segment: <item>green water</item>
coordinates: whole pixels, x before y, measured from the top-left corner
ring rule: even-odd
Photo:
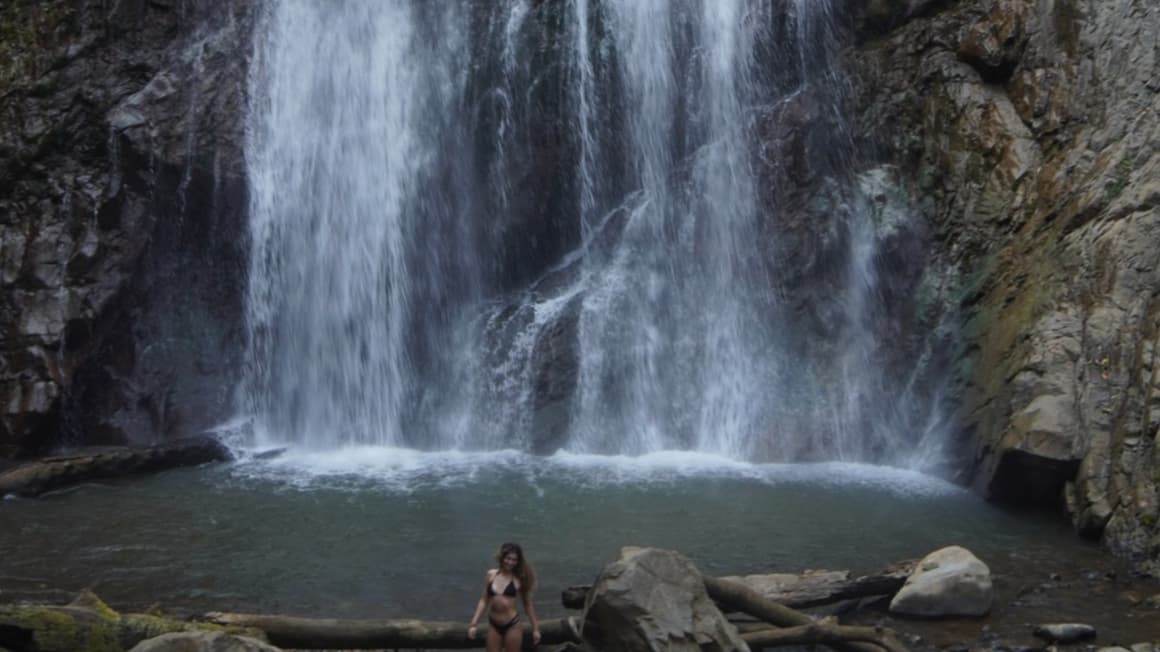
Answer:
[[[542,616],[560,615],[559,591],[570,584],[589,583],[622,545],[654,545],[680,550],[708,574],[756,573],[830,567],[865,572],[954,543],[971,548],[1000,578],[1016,573],[1045,578],[1054,569],[1084,569],[1107,561],[1102,553],[1074,537],[1064,523],[1004,513],[956,487],[910,472],[854,465],[746,465],[690,454],[668,454],[639,459],[563,456],[545,460],[515,454],[425,454],[385,449],[363,449],[176,471],[150,477],[82,487],[39,499],[0,501],[0,598],[61,598],[89,586],[121,610],[158,604],[175,611],[245,610],[341,617],[468,618],[497,544],[508,539],[521,542],[540,573],[541,587],[535,599]]]

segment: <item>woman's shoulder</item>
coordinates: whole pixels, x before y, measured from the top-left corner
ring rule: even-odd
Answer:
[[[494,579],[499,572],[499,568],[487,569],[485,576],[489,581]]]

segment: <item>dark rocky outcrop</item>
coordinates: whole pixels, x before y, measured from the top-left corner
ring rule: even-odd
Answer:
[[[1064,502],[1079,531],[1095,536],[1151,573],[1160,573],[1160,452],[1157,445],[1158,395],[1156,352],[1160,330],[1160,248],[1155,247],[1160,227],[1160,51],[1160,7],[1141,2],[992,0],[938,3],[933,11],[867,17],[879,30],[849,52],[848,65],[859,86],[853,109],[863,133],[876,135],[877,157],[899,166],[910,193],[933,228],[932,264],[945,268],[966,319],[965,347],[957,360],[959,441],[974,448],[968,477],[991,497],[1054,506]]]
[[[28,455],[75,443],[128,443],[198,431],[219,417],[230,398],[230,380],[240,343],[240,297],[245,245],[245,188],[242,169],[242,128],[244,77],[250,19],[248,2],[18,0],[5,5],[0,26],[0,266],[0,457]]]
[[[551,455],[563,446],[567,433],[568,417],[579,376],[578,341],[578,303],[573,301],[547,326],[537,339],[531,354],[534,378],[533,423],[532,431],[537,434],[531,445],[532,452],[536,454]]]

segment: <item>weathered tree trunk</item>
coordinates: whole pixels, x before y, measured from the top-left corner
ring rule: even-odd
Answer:
[[[705,577],[704,582],[709,596],[720,605],[729,610],[742,612],[769,623],[785,628],[806,627],[817,624],[810,616],[793,609],[766,599],[751,588],[734,581]],[[842,652],[880,652],[877,646],[866,643],[848,640],[835,641],[831,646]]]
[[[814,623],[813,624],[779,629],[773,628],[741,634],[742,638],[753,648],[822,644],[832,646],[837,646],[854,642],[872,643],[890,652],[908,652],[906,647],[899,641],[890,630],[871,627],[856,627]]]
[[[704,576],[704,582],[709,596],[720,605],[729,610],[745,613],[766,622],[782,627],[788,627],[808,625],[814,622],[811,617],[792,608],[767,600],[751,588],[737,582]]]
[[[835,603],[844,600],[894,594],[899,590],[913,569],[915,561],[903,561],[892,565],[877,573],[851,579],[848,571],[810,571],[797,574],[766,574],[724,577],[720,579],[738,582],[747,586],[769,600],[793,608],[800,609]],[[570,609],[582,609],[591,585],[574,585],[563,590],[561,596],[563,607]]]
[[[894,594],[900,589],[913,570],[917,562],[910,560],[896,563],[874,574],[851,578],[849,571],[808,571],[797,574],[761,574],[725,577],[720,579],[736,581],[749,587],[768,600],[793,608],[802,609],[835,603],[844,600]]]
[[[486,625],[481,625],[477,639],[468,638],[466,625],[462,622],[430,621],[407,619],[383,620],[360,620],[318,619],[276,615],[225,613],[216,612],[205,615],[207,621],[218,624],[253,628],[263,631],[271,644],[285,648],[349,649],[415,648],[438,649],[467,649],[484,647]],[[542,646],[579,641],[578,628],[570,618],[541,621]],[[531,645],[531,630],[524,621],[524,646]]]
[[[228,449],[214,437],[200,436],[179,439],[154,446],[120,448],[89,453],[45,458],[25,464],[0,474],[0,496],[11,494],[26,496],[34,496],[74,484],[135,474],[156,472],[172,468],[229,460],[233,457]]]

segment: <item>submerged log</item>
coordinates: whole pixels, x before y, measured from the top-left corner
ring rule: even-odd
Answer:
[[[815,626],[817,624],[809,615],[769,600],[747,586],[734,581],[705,577],[704,582],[709,596],[725,609],[744,613],[779,627],[791,628]],[[854,639],[840,639],[827,644],[841,652],[881,652],[877,646]]]
[[[231,460],[232,456],[227,447],[213,437],[200,436],[179,439],[148,447],[130,447],[46,458],[28,463],[0,474],[0,495],[36,496],[46,492],[89,481],[107,479],[206,463]]]
[[[894,594],[899,590],[915,566],[916,561],[911,560],[896,563],[876,573],[850,579],[850,571],[807,571],[796,574],[781,573],[723,577],[719,579],[737,582],[751,588],[766,599],[792,608],[801,609],[836,603],[844,600]],[[570,609],[583,609],[590,585],[575,585],[562,590],[561,599],[564,607]]]
[[[244,635],[264,641],[264,635],[260,630],[206,623],[195,623],[147,614],[120,614],[112,609],[92,593],[86,591],[70,604],[63,606],[25,605],[0,605],[0,649],[23,650],[36,650],[40,652],[74,652],[78,650],[128,650],[141,641],[168,633],[194,631],[213,631]]]
[[[214,624],[253,628],[263,631],[271,644],[284,648],[343,649],[421,648],[432,649],[468,649],[485,647],[486,625],[480,625],[478,636],[473,639],[468,637],[466,625],[462,622],[428,621],[410,619],[370,620],[319,619],[277,615],[226,613],[216,612],[205,615],[205,620]],[[570,618],[540,621],[541,645],[552,645],[580,641],[577,624]],[[525,622],[524,633],[524,647],[531,646],[531,633]]]

